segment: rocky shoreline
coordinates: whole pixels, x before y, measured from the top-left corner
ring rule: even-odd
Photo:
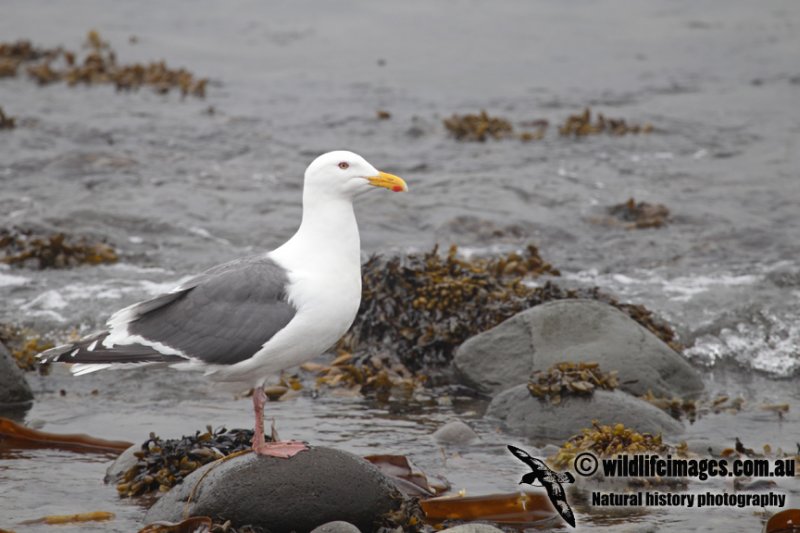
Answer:
[[[413,381],[410,389],[459,385],[487,399],[485,420],[499,423],[504,433],[550,451],[594,427],[622,427],[632,435],[655,435],[659,444],[662,437],[676,444],[685,437],[686,426],[656,398],[683,398],[687,403],[704,395],[704,377],[650,327],[620,310],[620,304],[594,299],[561,297],[522,309],[505,320],[454,345],[448,365],[423,363],[410,373],[436,376],[427,387],[424,380]],[[425,517],[416,505],[419,495],[404,495],[393,480],[375,466],[349,453],[316,445],[289,461],[246,454],[247,445],[220,453],[218,445],[204,444],[199,432],[194,441],[186,436],[185,456],[175,455],[173,470],[182,474],[169,484],[150,483],[163,493],[144,518],[151,531],[169,531],[167,523],[176,524],[191,517],[208,517],[218,526],[226,523],[229,531],[409,531],[425,529]],[[153,460],[139,450],[161,450],[166,444],[152,438],[149,444],[132,446],[110,467],[106,481],[119,483],[120,494],[136,495],[143,492],[132,484],[157,479],[164,474],[148,469]],[[22,417],[35,399],[12,355],[0,344],[1,379],[0,416]],[[481,439],[464,421],[456,420],[438,429],[432,436],[443,447],[464,447]],[[456,262],[451,251],[448,278],[433,278],[433,285],[415,285],[404,293],[411,300],[424,294],[437,294],[436,284],[447,283],[452,297],[455,265],[464,272],[481,272],[476,266]],[[712,434],[704,441],[693,434],[691,445],[682,444],[681,453],[719,454],[725,451]],[[344,361],[353,368],[347,372],[366,372],[377,380],[374,358],[339,359],[323,372],[327,376]],[[481,258],[482,279],[508,279],[509,271]],[[385,336],[370,337],[360,325],[359,348],[371,354],[370,338],[380,339],[378,346],[386,347]],[[498,531],[489,525],[469,523],[445,531]],[[540,275],[539,271],[526,266],[513,276]],[[365,291],[382,291],[377,279],[365,285]],[[355,380],[362,394],[370,397],[374,390]],[[399,385],[386,375],[385,389],[392,390]],[[436,272],[440,267],[428,256],[424,263]],[[208,460],[197,461],[203,449],[211,451]],[[283,397],[292,387],[286,386],[275,398]],[[220,436],[209,428],[210,439]],[[330,393],[337,387],[327,380]],[[517,287],[503,280],[503,287]],[[534,264],[547,265],[537,257]],[[408,261],[403,275],[408,278]],[[322,369],[312,365],[307,371]]]

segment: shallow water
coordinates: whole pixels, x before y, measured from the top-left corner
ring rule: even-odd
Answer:
[[[745,414],[708,416],[688,431],[728,445],[736,435],[753,448],[767,442],[790,449],[800,437],[798,390],[788,378],[800,372],[800,226],[797,170],[800,166],[800,71],[798,65],[800,5],[789,0],[761,4],[741,2],[508,2],[488,8],[473,2],[327,3],[191,2],[116,4],[86,1],[59,4],[11,1],[5,3],[0,23],[1,40],[29,38],[39,45],[77,47],[87,29],[96,28],[115,48],[121,61],[161,59],[213,79],[205,101],[147,92],[117,94],[112,88],[38,87],[24,79],[0,79],[0,104],[21,126],[0,136],[0,226],[40,224],[107,238],[123,253],[120,265],[47,272],[0,269],[0,321],[22,322],[39,328],[92,330],[121,306],[169,287],[183,276],[216,263],[279,244],[296,228],[303,168],[318,152],[345,147],[363,154],[379,168],[405,177],[412,191],[407,195],[371,195],[357,207],[364,253],[417,250],[455,242],[471,253],[514,248],[533,241],[571,284],[597,284],[629,300],[643,303],[675,324],[693,362],[705,367],[709,389],[748,398]],[[512,439],[477,417],[484,406],[470,402],[399,409],[325,395],[273,404],[282,434],[361,452],[400,452],[474,493],[515,490],[516,465],[504,456],[500,445]],[[74,431],[141,442],[150,431],[172,437],[210,425],[249,426],[249,403],[212,390],[194,376],[140,370],[74,379],[64,375],[31,378],[39,395],[27,419],[49,431]],[[47,514],[103,509],[116,511],[118,519],[95,530],[132,531],[143,510],[101,484],[104,459],[46,450],[20,452],[36,461],[0,458],[0,516],[9,524]],[[481,109],[518,121],[545,118],[552,122],[548,137],[540,142],[458,143],[447,137],[440,118]],[[692,513],[667,511],[640,516],[634,524],[579,514],[579,522],[594,531],[758,529],[758,519],[748,512]],[[608,115],[656,125],[653,135],[559,139],[554,125],[588,105]],[[606,207],[630,198],[667,204],[674,218],[663,230],[629,231],[596,223]],[[427,435],[456,413],[473,418],[484,442],[446,460]],[[782,423],[757,407],[763,402],[789,402],[792,410]],[[392,112],[390,121],[376,120],[377,108]]]

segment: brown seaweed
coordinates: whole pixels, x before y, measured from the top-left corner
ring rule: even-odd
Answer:
[[[455,496],[447,496],[419,501],[425,516],[425,520],[432,524],[437,525],[447,521],[471,521],[480,520],[503,524],[530,524],[537,521],[551,518],[556,515],[548,498],[543,492],[521,492],[506,494],[495,494],[471,497]]]
[[[77,451],[100,453],[113,453],[117,454],[129,448],[133,443],[101,439],[83,434],[60,434],[45,432],[23,426],[5,418],[0,417],[0,444],[7,447],[20,448],[62,448]]]
[[[363,458],[375,466],[385,475],[393,479],[399,490],[409,497],[432,497],[449,490],[450,486],[446,483],[431,484],[427,476],[408,460],[407,456],[400,455],[383,455],[368,455]]]
[[[201,533],[205,532],[212,533],[267,533],[263,528],[248,525],[234,527],[230,520],[223,522],[213,522],[211,517],[203,516],[194,516],[177,523],[163,521],[155,522],[144,527],[137,533]]]
[[[513,127],[507,119],[490,116],[485,110],[481,110],[479,114],[472,114],[460,115],[454,114],[450,118],[444,119],[443,124],[448,131],[456,140],[484,142],[490,138],[495,139],[499,139],[510,137],[513,133]]]
[[[797,527],[800,525],[800,509],[787,509],[777,513],[768,519],[764,529],[764,533],[797,533],[800,528]]]
[[[554,466],[560,468],[571,466],[575,457],[582,452],[591,452],[602,457],[609,457],[618,454],[629,454],[649,452],[660,454],[674,449],[664,443],[660,434],[639,433],[619,423],[613,425],[600,425],[597,421],[593,421],[591,428],[583,429],[580,434],[575,435],[565,442],[555,456],[547,459]],[[684,453],[685,447],[674,448],[675,452]]]
[[[193,471],[206,464],[235,453],[250,450],[253,436],[253,430],[237,429],[228,430],[224,427],[213,430],[209,425],[204,433],[198,430],[193,436],[184,436],[179,439],[162,439],[153,433],[134,454],[138,461],[122,474],[117,484],[117,490],[120,496],[136,496],[156,491],[165,492],[180,482]],[[272,439],[267,435],[267,441]]]
[[[115,519],[115,514],[111,512],[99,511],[68,515],[50,515],[37,519],[21,522],[22,525],[33,525],[37,524],[58,525],[91,522],[106,521]]]
[[[20,66],[26,65],[25,72],[41,86],[64,81],[67,86],[109,84],[113,85],[119,90],[133,90],[146,86],[160,93],[167,93],[176,88],[183,96],[190,95],[204,98],[208,79],[198,78],[188,70],[171,68],[163,61],[155,61],[148,63],[118,64],[116,53],[96,30],[88,32],[85,47],[87,51],[83,57],[76,53],[62,48],[44,49],[33,46],[30,41],[22,40],[10,43],[0,43],[0,77],[16,76],[20,71]]]
[[[74,237],[61,233],[37,234],[33,230],[14,227],[10,229],[0,229],[0,249],[5,249],[5,255],[0,257],[0,261],[14,266],[33,266],[39,269],[72,267],[82,265],[95,265],[113,263],[117,262],[118,256],[113,247],[102,241],[92,241],[85,237]]]
[[[592,113],[591,109],[587,107],[579,114],[570,115],[559,128],[560,135],[564,136],[581,137],[605,133],[616,136],[622,136],[628,134],[647,134],[653,132],[653,127],[650,123],[638,124],[629,124],[623,119],[616,119],[607,117],[599,112],[595,121],[592,121]]]
[[[547,370],[533,372],[528,384],[528,389],[532,396],[544,400],[548,400],[555,405],[560,403],[562,396],[590,396],[595,389],[614,390],[618,385],[618,371],[605,372],[601,371],[598,363],[592,362],[584,363],[562,362],[554,365]]]
[[[325,387],[348,390],[353,395],[369,395],[383,402],[389,401],[392,395],[399,393],[403,398],[408,398],[415,389],[426,382],[427,378],[423,373],[413,372],[395,358],[388,355],[378,355],[360,354],[356,356],[340,349],[339,354],[331,364],[308,363],[301,365],[301,369],[316,374],[316,387]]]
[[[699,418],[710,412],[717,414],[721,412],[736,413],[740,411],[744,403],[744,399],[740,397],[731,399],[726,395],[720,395],[712,399],[698,399],[674,397],[657,397],[651,391],[649,391],[640,397],[667,413],[674,418],[680,420],[686,418],[691,424]]]

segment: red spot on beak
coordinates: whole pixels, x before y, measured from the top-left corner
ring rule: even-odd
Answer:
[[[392,189],[393,192],[402,192],[403,190],[404,189],[400,186],[396,186],[398,185],[392,187]]]

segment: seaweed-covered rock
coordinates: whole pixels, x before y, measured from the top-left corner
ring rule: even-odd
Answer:
[[[598,363],[582,363],[560,362],[545,371],[538,370],[534,371],[528,384],[528,389],[532,396],[549,401],[554,404],[559,404],[563,395],[592,395],[596,389],[615,390],[618,386],[617,371],[605,372],[601,370]]]
[[[107,472],[106,481],[117,481],[117,490],[121,496],[135,496],[158,490],[164,493],[181,482],[189,475],[202,466],[228,455],[250,449],[253,436],[253,430],[220,428],[214,429],[207,425],[205,432],[197,430],[194,435],[187,435],[177,439],[163,439],[151,432],[149,439],[132,451],[128,448]],[[134,461],[127,460],[132,454]],[[124,466],[126,470],[120,471]],[[270,437],[264,436],[269,441]]]
[[[0,341],[0,416],[18,422],[22,422],[33,404],[33,394],[21,370],[1,340]]]
[[[21,327],[6,323],[0,323],[0,344],[4,344],[12,357],[16,362],[17,366],[24,371],[29,371],[38,370],[45,374],[47,367],[40,365],[37,355],[43,351],[55,346],[52,340],[29,328],[25,327]]]
[[[322,447],[314,447],[287,460],[248,453],[206,465],[185,478],[183,482],[164,495],[146,514],[147,523],[163,520],[177,522],[186,512],[188,516],[209,516],[216,520],[230,520],[234,527],[250,525],[267,529],[272,533],[308,532],[321,525],[338,520],[350,522],[363,531],[373,531],[376,523],[399,508],[403,500],[394,483],[366,461],[349,453]]]
[[[590,427],[584,428],[566,441],[553,456],[548,456],[548,462],[556,468],[567,468],[573,465],[575,457],[583,452],[590,452],[597,457],[611,457],[620,454],[641,454],[647,452],[660,455],[672,454],[678,456],[686,456],[688,451],[685,442],[676,446],[665,443],[661,433],[640,432],[626,426],[622,423],[608,424],[601,424],[595,421]],[[677,479],[675,483],[682,484]]]
[[[0,343],[0,416],[5,416],[6,411],[15,412],[29,406],[33,399],[33,394],[22,372],[3,343]]]
[[[0,229],[0,248],[6,252],[0,258],[0,262],[16,266],[33,266],[39,269],[72,267],[86,264],[91,265],[114,263],[118,260],[118,256],[114,248],[103,242],[92,242],[85,237],[77,238],[60,233],[37,234],[33,229],[14,228],[8,229]]]
[[[451,247],[446,255],[440,254],[438,246],[429,252],[395,256],[373,256],[362,266],[363,284],[361,306],[351,330],[338,344],[340,351],[356,354],[356,361],[389,354],[396,356],[405,367],[412,371],[449,364],[458,346],[471,337],[490,329],[524,310],[555,300],[581,298],[599,300],[618,308],[675,349],[679,349],[674,331],[641,305],[623,303],[595,288],[567,289],[548,281],[539,286],[533,286],[529,280],[543,275],[558,276],[560,272],[541,257],[537,248],[531,245],[523,251],[488,257],[460,257],[455,246]],[[525,366],[525,379],[531,369]]]
[[[650,391],[659,396],[685,395],[700,392],[704,385],[698,374],[685,359],[649,331],[617,309],[604,303],[586,299],[565,299],[540,305],[520,313],[490,330],[469,339],[457,350],[454,360],[456,370],[467,384],[487,393],[503,390],[526,382],[534,370],[545,370],[558,362],[597,362],[607,371],[617,370],[621,389],[640,396]]]
[[[522,310],[563,293],[559,288],[549,284],[538,289],[525,285],[524,280],[546,274],[557,276],[559,271],[541,258],[537,248],[531,245],[523,252],[487,258],[460,258],[454,245],[445,256],[440,255],[438,246],[429,252],[395,257],[373,256],[362,266],[363,284],[361,307],[352,328],[338,346],[345,351],[372,354],[395,353],[410,370],[449,363],[456,347],[472,335],[490,328]]]
[[[603,424],[614,424],[621,423],[640,432],[671,434],[683,432],[682,424],[649,403],[619,390],[596,390],[589,396],[563,396],[559,404],[555,405],[551,402],[533,397],[525,384],[511,388],[497,395],[490,404],[487,415],[500,419],[511,433],[529,438],[550,441],[561,441],[570,437],[580,428],[591,426],[594,419]]]

